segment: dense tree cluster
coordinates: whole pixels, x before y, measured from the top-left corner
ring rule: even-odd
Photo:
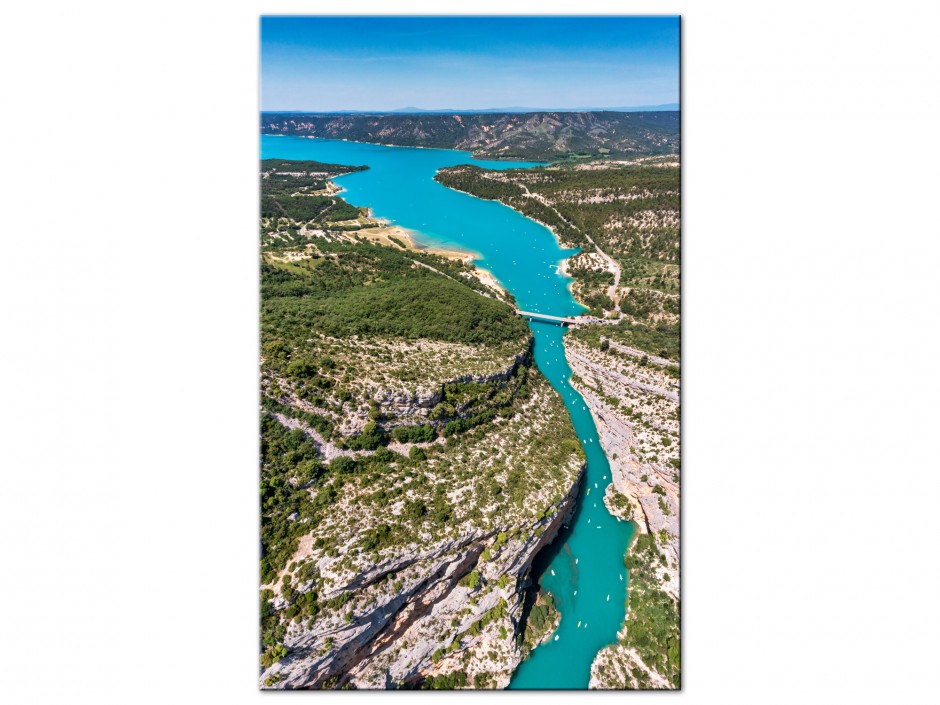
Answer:
[[[361,336],[393,336],[412,339],[421,338],[467,343],[494,343],[525,338],[529,333],[525,323],[503,302],[476,294],[469,285],[416,265],[413,253],[368,244],[324,243],[317,246],[331,255],[288,264],[264,258],[261,265],[262,333],[264,341],[279,338],[299,342],[306,339],[313,329],[333,337]]]
[[[649,534],[640,534],[625,560],[630,576],[627,625],[620,643],[625,647],[636,649],[643,662],[668,679],[673,687],[680,688],[680,627],[679,604],[671,596],[660,589],[654,573],[665,564],[665,558],[656,545],[656,538]],[[640,688],[647,684],[647,674],[641,669],[636,669],[633,676],[638,679]]]
[[[628,346],[666,359],[678,361],[680,357],[680,327],[678,323],[660,323],[651,325],[632,323],[626,319],[615,325],[593,326],[580,327],[572,330],[567,334],[594,347],[601,347],[601,337],[605,337]]]

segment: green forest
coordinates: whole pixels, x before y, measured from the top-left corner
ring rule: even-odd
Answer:
[[[468,285],[414,264],[415,254],[373,244],[317,241],[318,252],[308,258],[287,264],[265,256],[261,262],[262,338],[264,343],[277,337],[299,344],[314,330],[335,337],[356,335],[438,339],[451,342],[488,343],[522,339],[528,335],[528,329],[507,304],[478,294]]]
[[[286,218],[297,224],[319,221],[332,222],[357,218],[361,213],[361,209],[352,206],[340,198],[316,194],[327,189],[327,181],[332,177],[367,169],[367,166],[345,166],[306,160],[267,159],[261,162],[260,194],[262,220]]]

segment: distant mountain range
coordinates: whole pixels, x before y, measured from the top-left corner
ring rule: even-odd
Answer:
[[[516,112],[509,110],[494,112],[427,111],[416,113],[412,107],[401,112],[387,113],[261,113],[262,134],[306,136],[402,146],[415,146],[467,150],[485,158],[542,160],[553,161],[564,158],[608,155],[612,157],[678,154],[680,112],[663,110],[635,111],[544,111]]]
[[[402,114],[471,114],[561,112],[646,112],[679,111],[679,103],[666,103],[668,104],[624,107],[606,107],[586,106],[571,108],[548,108],[510,107],[475,109],[426,109],[415,107],[406,107],[389,110],[341,110],[319,111],[266,111],[266,114],[305,114],[328,115],[379,115]]]

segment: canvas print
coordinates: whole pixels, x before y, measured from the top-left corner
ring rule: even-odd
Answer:
[[[260,153],[260,576],[259,688],[268,689],[680,689],[680,23],[678,17],[271,17],[261,18]]]

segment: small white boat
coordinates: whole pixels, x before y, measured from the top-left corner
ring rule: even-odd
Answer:
[[[551,570],[551,575],[554,576],[555,576],[555,571],[553,570]]]
[[[555,635],[554,639],[556,642],[559,638],[559,636],[557,635]]]
[[[606,600],[607,601],[609,601],[610,597],[610,596],[608,593]]]
[[[579,621],[577,627],[578,628],[580,628],[582,623],[583,622]]]

